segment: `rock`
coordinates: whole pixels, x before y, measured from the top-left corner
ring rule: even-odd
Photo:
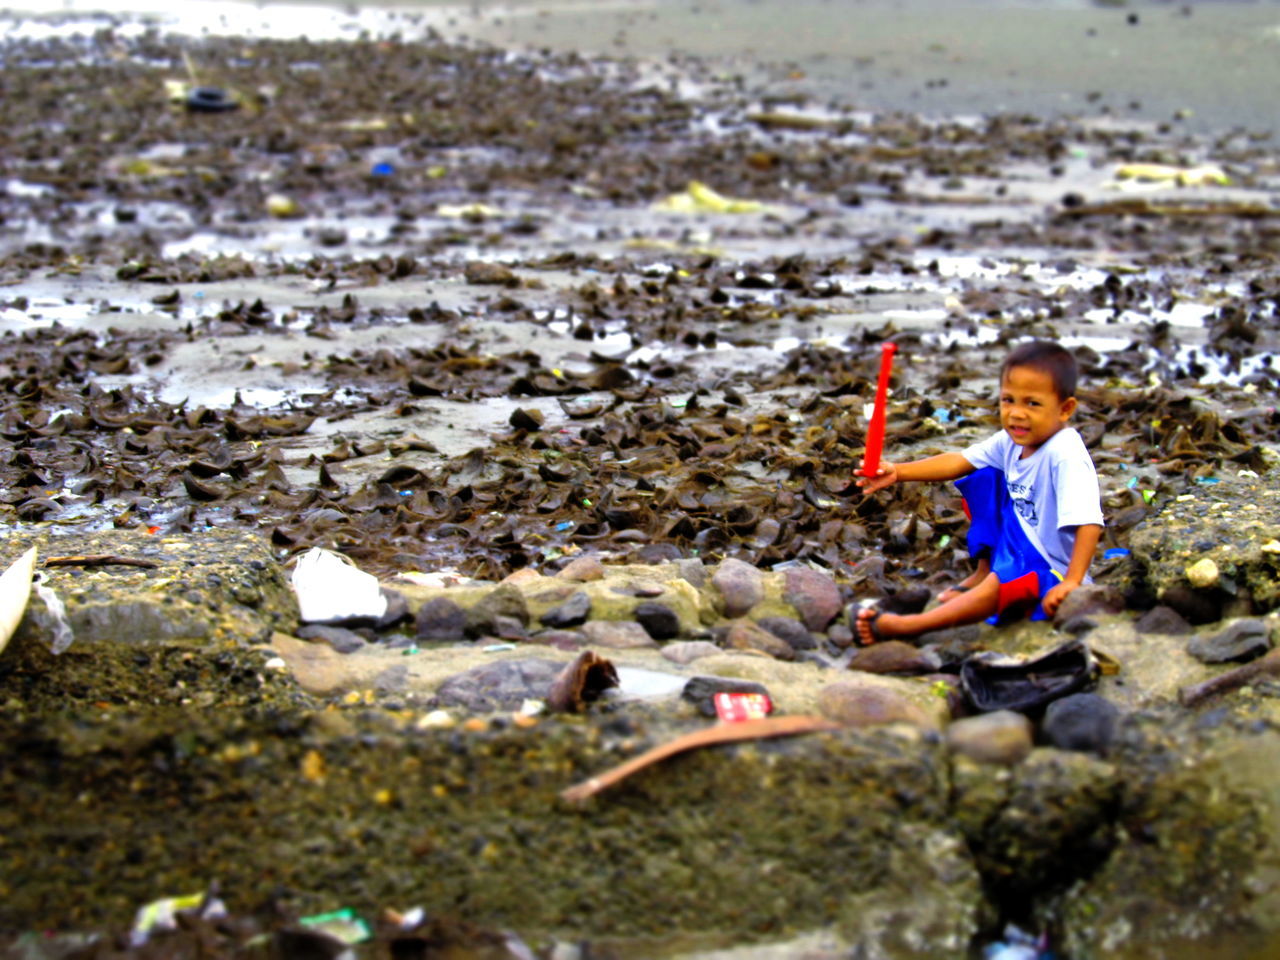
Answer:
[[[1222,617],[1223,600],[1218,591],[1203,591],[1195,589],[1185,582],[1172,584],[1162,591],[1159,596],[1162,603],[1175,610],[1193,625],[1200,625],[1216,622]]]
[[[1135,580],[1148,585],[1156,598],[1180,611],[1193,624],[1212,622],[1217,616],[1200,617],[1167,595],[1177,584],[1190,594],[1225,593],[1251,605],[1253,611],[1280,608],[1280,577],[1275,576],[1275,555],[1268,546],[1280,539],[1280,499],[1273,495],[1274,481],[1268,476],[1240,475],[1234,470],[1222,470],[1211,490],[1195,487],[1193,496],[1166,501],[1158,514],[1139,523],[1128,535]],[[1187,571],[1206,559],[1213,561],[1220,575],[1215,585],[1205,588],[1193,586]],[[1224,597],[1211,595],[1210,599],[1219,611]],[[1197,577],[1210,574],[1207,564],[1200,567]]]
[[[684,641],[666,644],[661,648],[661,655],[666,659],[679,664],[686,665],[704,657],[710,656],[720,653],[721,649],[715,644],[704,640]]]
[[[810,567],[798,566],[788,568],[785,572],[785,586],[782,598],[797,609],[800,619],[809,630],[821,632],[839,615],[843,601],[838,587],[830,577]]]
[[[882,611],[898,614],[912,614],[922,612],[932,598],[932,593],[926,586],[904,588],[887,594],[876,602],[878,606]]]
[[[564,663],[542,659],[514,659],[487,664],[453,675],[442,682],[437,691],[437,698],[442,706],[458,706],[474,712],[486,712],[518,709],[526,699],[544,699],[548,694],[552,684],[565,668]]]
[[[693,704],[703,716],[716,717],[717,713],[714,704],[714,695],[721,692],[738,693],[751,693],[768,695],[768,690],[764,685],[755,682],[719,677],[694,677],[684,687],[681,693],[681,698]]]
[[[680,619],[676,613],[665,604],[651,601],[646,601],[637,605],[633,614],[635,619],[649,634],[654,639],[660,641],[672,639],[680,635],[681,629]]]
[[[1134,627],[1139,633],[1148,634],[1157,634],[1174,636],[1183,635],[1191,632],[1192,627],[1178,612],[1169,606],[1159,605],[1144,613],[1135,623]]]
[[[509,425],[518,430],[537,431],[541,429],[545,420],[545,415],[541,410],[521,408],[517,407],[508,418]]]
[[[1263,620],[1249,618],[1233,621],[1222,631],[1207,637],[1203,636],[1192,637],[1186,648],[1189,654],[1204,663],[1246,662],[1257,658],[1272,648],[1267,624]]]
[[[502,579],[499,583],[516,585],[517,586],[538,581],[544,579],[542,574],[532,568],[526,566],[512,572]]]
[[[500,614],[493,617],[491,628],[491,636],[504,641],[523,642],[528,639],[528,632],[524,623],[519,618]]]
[[[479,261],[470,261],[466,265],[464,273],[467,283],[475,285],[497,285],[511,287],[517,286],[519,282],[518,278],[511,268],[498,263]]]
[[[632,621],[589,621],[583,625],[582,631],[590,644],[616,649],[628,649],[654,647],[659,645],[639,623]]]
[[[580,649],[588,642],[585,635],[578,631],[553,629],[540,632],[533,639],[537,642],[550,646],[556,649],[573,652]]]
[[[785,640],[793,649],[798,651],[815,649],[817,645],[816,640],[803,623],[793,618],[777,616],[766,616],[755,621],[758,625],[781,639]]]
[[[529,624],[529,615],[525,597],[517,587],[510,584],[499,584],[487,593],[476,603],[465,611],[465,631],[467,636],[474,637],[489,635],[500,635],[496,620],[499,616],[517,620],[522,625]]]
[[[1113,741],[1120,713],[1117,707],[1105,698],[1093,693],[1079,693],[1067,696],[1051,703],[1045,713],[1041,728],[1045,740],[1051,745],[1060,749],[1105,754]]]
[[[604,566],[597,557],[577,557],[556,573],[556,578],[584,582],[596,581],[604,578]]]
[[[1059,627],[1078,617],[1113,615],[1123,613],[1126,608],[1124,597],[1120,591],[1109,585],[1094,583],[1082,585],[1067,595],[1053,617],[1054,625]]]
[[[857,650],[848,663],[848,669],[878,674],[919,674],[935,672],[941,668],[941,658],[931,650],[921,649],[902,641],[890,640]]]
[[[1211,557],[1203,557],[1185,568],[1184,572],[1191,585],[1198,589],[1205,589],[1217,586],[1221,578],[1221,574],[1216,562]]]
[[[363,637],[353,631],[340,627],[315,624],[300,626],[296,635],[302,639],[325,643],[339,653],[350,653],[365,647],[367,643]]]
[[[755,567],[735,558],[727,558],[720,563],[711,578],[712,585],[720,594],[723,599],[725,616],[731,619],[744,616],[764,597],[763,577],[760,571]]]
[[[1072,618],[1064,622],[1059,629],[1068,635],[1073,636],[1081,636],[1098,627],[1098,623],[1092,617],[1080,615]]]
[[[942,727],[947,709],[944,701],[936,700],[942,709],[927,710],[920,704],[918,695],[914,696],[891,679],[867,674],[856,674],[853,678],[840,680],[826,685],[819,694],[819,709],[823,716],[842,724],[855,727],[863,727],[894,723],[906,723],[924,730],[935,731]],[[895,681],[903,685],[909,681]]]
[[[421,604],[415,619],[415,634],[418,639],[429,642],[456,642],[465,639],[466,613],[459,605],[444,597],[436,597]]]
[[[591,601],[589,595],[585,592],[580,590],[575,592],[566,600],[542,615],[538,620],[544,625],[555,628],[562,628],[579,625],[587,619],[591,609]]]
[[[680,577],[699,589],[705,586],[708,578],[707,568],[700,558],[684,558],[673,561],[679,572]]]
[[[841,623],[837,623],[830,626],[828,630],[828,640],[839,649],[845,649],[853,643],[854,635],[853,631],[848,625]]]
[[[787,642],[749,620],[741,619],[733,622],[726,631],[723,643],[726,648],[730,649],[760,651],[780,660],[793,660],[797,651]]]
[[[1022,762],[1031,752],[1033,745],[1033,729],[1030,720],[1024,714],[1002,710],[954,721],[946,730],[946,739],[949,747],[955,752],[982,764],[1013,765]]]

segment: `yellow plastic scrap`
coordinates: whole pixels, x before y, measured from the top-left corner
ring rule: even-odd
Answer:
[[[1183,167],[1152,163],[1134,163],[1122,165],[1116,170],[1115,178],[1118,182],[1128,180],[1149,183],[1168,183],[1184,186],[1229,185],[1231,181],[1229,177],[1221,167],[1211,164],[1203,164],[1192,167]]]
[[[761,202],[753,200],[728,197],[720,193],[701,181],[690,181],[685,191],[667,196],[654,204],[654,209],[680,213],[704,213],[737,214],[765,212],[768,208]]]

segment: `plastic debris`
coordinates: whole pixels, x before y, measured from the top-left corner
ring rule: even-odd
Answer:
[[[54,655],[59,655],[67,650],[73,642],[74,635],[67,616],[65,606],[59,596],[45,581],[45,575],[41,572],[36,577],[31,587],[45,604],[47,612],[53,618],[52,635],[50,642],[50,650]]]
[[[31,547],[9,566],[0,577],[0,652],[3,650],[24,616],[29,600],[37,551],[35,547]]]
[[[1007,924],[1003,932],[1004,940],[986,945],[982,953],[983,960],[1048,960],[1052,955],[1048,948],[1047,934],[1035,937],[1012,924]]]
[[[345,908],[334,911],[300,918],[299,923],[306,928],[326,934],[347,945],[354,945],[370,939],[372,932],[369,924],[356,914],[352,908]]]
[[[395,173],[395,167],[391,163],[381,162],[373,165],[370,172],[372,176],[379,177],[389,177]]]
[[[481,648],[483,653],[493,653],[509,651],[517,649],[516,643],[496,643],[487,645]]]
[[[680,213],[709,213],[738,214],[767,212],[768,207],[759,201],[729,197],[721,194],[702,181],[690,181],[685,191],[667,196],[653,205],[656,210]]]
[[[376,577],[360,570],[344,556],[316,546],[299,558],[291,576],[291,583],[298,600],[301,619],[307,622],[338,620],[359,617],[381,617],[386,611],[387,602]]]
[[[1108,548],[1103,553],[1103,559],[1111,559],[1123,557],[1130,555],[1130,550],[1125,548]]]
[[[301,217],[303,212],[300,204],[294,199],[282,194],[271,194],[266,198],[264,205],[267,212],[270,216],[280,219],[288,219]]]
[[[1231,182],[1228,175],[1218,165],[1204,164],[1191,167],[1182,167],[1153,163],[1133,163],[1120,166],[1115,173],[1115,180],[1154,184],[1165,184],[1181,186],[1227,185]]]
[[[186,96],[184,101],[186,108],[189,112],[207,113],[219,113],[237,110],[240,106],[238,99],[232,94],[222,88],[210,86],[198,86],[190,89]]]
[[[441,204],[436,209],[436,215],[442,218],[475,221],[496,218],[502,216],[502,211],[494,207],[478,203],[460,205],[453,205]]]
[[[138,909],[130,935],[130,944],[135,947],[143,946],[154,933],[171,931],[177,929],[177,913],[184,911],[196,911],[201,918],[210,919],[228,916],[225,906],[221,900],[206,892],[163,898],[149,903]]]
[[[770,699],[766,694],[738,692],[719,692],[714,695],[713,702],[718,718],[724,722],[740,722],[760,719],[769,715],[774,707]]]

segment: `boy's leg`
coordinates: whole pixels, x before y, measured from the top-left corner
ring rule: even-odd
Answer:
[[[983,621],[997,612],[1000,584],[995,575],[989,572],[977,585],[940,605],[917,614],[894,614],[879,611],[874,608],[865,608],[859,612],[855,626],[861,643],[867,644],[886,639],[914,636],[934,630]]]

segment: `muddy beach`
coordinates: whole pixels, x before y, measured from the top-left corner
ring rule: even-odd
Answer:
[[[357,955],[614,956],[965,955],[1018,924],[1066,956],[1265,956],[1273,944],[1276,688],[1267,656],[1239,683],[1212,683],[1269,649],[1276,627],[1280,507],[1275,501],[1277,172],[1269,126],[1176,118],[1163,100],[1126,111],[1087,95],[1059,110],[1019,101],[984,110],[903,95],[933,77],[899,76],[898,105],[835,96],[830,79],[783,59],[689,50],[654,58],[643,10],[609,57],[566,50],[563,9],[535,17],[431,6],[394,14],[399,32],[337,40],[176,34],[126,16],[28,20],[4,42],[4,191],[0,195],[0,499],[6,563],[35,543],[75,635],[65,653],[49,652],[57,618],[41,595],[0,660],[3,737],[0,941],[17,956],[122,956],[136,909],[157,898],[202,893],[173,932],[135,941],[138,954],[337,956],[350,932],[313,932],[298,919],[350,905],[376,927]],[[996,429],[991,391],[1009,343],[1054,337],[1076,352],[1085,378],[1077,422],[1097,463],[1108,523],[1090,602],[1053,623],[982,629],[874,658],[852,642],[852,613],[864,598],[919,603],[968,573],[964,519],[954,489],[920,486],[866,499],[853,489],[883,342],[897,344],[885,456],[901,460],[962,447]],[[1074,636],[1091,645],[1094,689],[1122,718],[1104,750],[1055,747],[1041,724],[992,764],[1002,733],[986,729],[974,758],[950,731],[966,714],[954,677],[973,652],[1035,655]],[[710,722],[689,682],[767,689],[780,717],[840,716],[842,730],[688,752],[578,806],[560,791]],[[289,571],[314,546],[345,555],[402,606],[324,631],[300,619]],[[579,677],[561,714],[537,706],[586,650],[606,656],[623,676],[607,696]],[[1172,11],[1158,4],[1088,12],[1131,32]]]

